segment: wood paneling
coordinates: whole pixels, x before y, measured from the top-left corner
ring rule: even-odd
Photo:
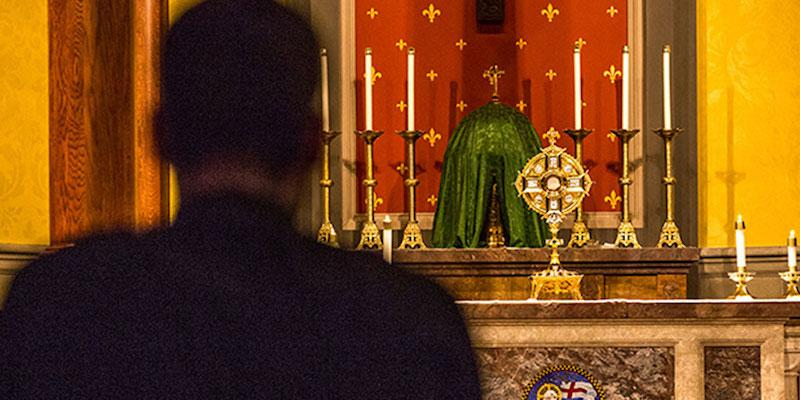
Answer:
[[[150,116],[158,96],[156,63],[159,43],[162,5],[159,0],[49,0],[50,67],[50,141],[51,241],[56,244],[69,242],[92,231],[131,227],[161,220],[160,166],[152,151]]]

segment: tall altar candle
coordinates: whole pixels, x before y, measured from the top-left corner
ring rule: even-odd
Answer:
[[[630,91],[630,57],[628,45],[623,46],[622,61],[622,116],[621,127],[625,130],[630,129],[630,97],[629,99]]]
[[[322,127],[323,131],[329,132],[330,130],[329,95],[328,68],[328,63],[327,50],[323,48],[321,51],[321,92],[322,102],[321,100]]]
[[[365,55],[365,114],[366,118],[365,123],[365,130],[373,130],[373,110],[372,65],[372,49],[367,47]]]
[[[744,272],[744,268],[746,267],[745,239],[745,225],[742,218],[742,214],[739,214],[735,225],[736,230],[735,234],[736,246],[736,257],[737,269],[739,273]]]
[[[574,61],[574,117],[575,129],[578,130],[582,128],[582,110],[581,65],[581,52],[580,47],[576,44],[574,48],[574,53],[573,57]]]
[[[414,78],[415,72],[415,66],[414,62],[415,54],[415,49],[411,46],[408,50],[408,63],[407,72],[408,76],[407,101],[408,101],[407,126],[407,131],[414,131],[415,127],[415,108],[414,104],[415,84]]]
[[[788,254],[788,263],[789,271],[795,273],[797,272],[797,239],[795,235],[795,231],[791,230],[789,235],[787,248]]]
[[[387,213],[383,220],[383,257],[386,262],[392,264],[392,252],[393,244],[392,237],[391,218]]]
[[[663,125],[664,129],[668,130],[672,129],[671,100],[671,49],[669,45],[665,45],[663,49],[663,113],[664,123]]]

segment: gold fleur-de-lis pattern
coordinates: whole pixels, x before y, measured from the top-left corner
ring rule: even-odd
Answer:
[[[612,210],[616,210],[619,203],[621,202],[622,198],[617,194],[615,190],[611,190],[609,194],[604,197],[604,202],[608,203],[610,206]]]
[[[441,134],[437,133],[434,128],[431,128],[428,132],[423,135],[423,139],[427,141],[430,145],[430,147],[434,147],[438,141],[442,139],[442,138]]]
[[[382,78],[383,74],[380,72],[373,66],[371,69],[372,73],[372,77],[371,81],[374,86],[377,81],[377,80]],[[364,75],[364,79],[368,78],[367,77],[366,72]]]
[[[611,84],[615,84],[617,79],[621,78],[622,74],[620,70],[617,70],[615,66],[614,65],[610,65],[609,69],[603,72],[603,76],[609,79],[609,80]]]
[[[431,206],[435,206],[436,205],[438,201],[438,197],[435,195],[430,195],[426,200]]]
[[[441,10],[437,9],[435,5],[432,3],[429,4],[429,7],[422,11],[423,16],[426,16],[429,20],[430,23],[434,23],[436,19],[436,17],[440,16],[442,14]]]
[[[437,78],[439,74],[437,73],[432,69],[426,74],[426,77],[432,82],[434,82],[436,78]]]
[[[544,9],[542,9],[540,14],[546,17],[548,21],[552,23],[555,17],[555,16],[560,15],[560,10],[554,7],[552,3],[548,3],[547,7]]]
[[[576,45],[582,54],[584,125],[602,134],[595,140],[586,142],[587,161],[592,165],[593,190],[597,195],[588,198],[585,208],[588,212],[618,209],[618,204],[605,202],[604,198],[614,190],[619,198],[618,173],[611,167],[619,164],[619,150],[615,135],[604,135],[618,126],[618,103],[621,57],[619,49],[627,42],[627,2],[619,0],[600,0],[589,2],[569,2],[562,0],[528,0],[506,3],[506,15],[514,11],[515,28],[503,36],[486,34],[481,24],[463,22],[476,11],[469,1],[424,0],[420,2],[388,0],[355,0],[357,55],[356,76],[365,76],[363,66],[363,48],[373,48],[373,112],[375,129],[390,132],[406,130],[408,110],[406,59],[411,48],[415,49],[415,126],[424,133],[417,143],[417,162],[418,196],[424,199],[437,193],[444,157],[451,134],[461,120],[488,103],[492,91],[481,77],[484,70],[495,64],[508,73],[500,83],[499,94],[502,103],[519,111],[532,121],[541,138],[552,126],[555,133],[572,127],[572,57],[566,57]],[[377,141],[375,147],[375,175],[383,196],[382,210],[388,212],[405,212],[405,196],[395,196],[406,191],[399,168],[409,168],[399,160],[406,160],[405,143],[400,136],[386,134]],[[364,129],[363,81],[358,81],[356,95],[358,129]],[[360,182],[364,177],[364,153],[358,151],[353,170]],[[420,212],[433,212],[436,202],[419,201]],[[358,204],[361,212],[363,193],[360,187]]]

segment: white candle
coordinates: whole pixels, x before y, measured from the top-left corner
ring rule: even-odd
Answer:
[[[628,47],[627,45],[623,47],[622,60],[622,115],[621,128],[624,130],[630,129],[630,101],[629,97],[630,85],[630,56]]]
[[[372,72],[372,49],[367,47],[365,57],[365,104],[365,130],[373,130],[373,109]]]
[[[797,239],[795,235],[795,231],[791,229],[789,236],[787,249],[788,251],[788,263],[789,271],[793,273],[797,273]]]
[[[745,225],[742,218],[741,213],[737,218],[735,226],[736,230],[735,236],[736,240],[736,258],[737,268],[738,272],[744,272],[744,268],[746,267],[745,239]]]
[[[329,95],[328,68],[328,63],[327,50],[322,48],[321,53],[321,94],[322,100],[321,104],[322,110],[322,127],[323,131],[330,131]]]
[[[408,69],[407,73],[408,77],[407,100],[408,104],[407,123],[407,131],[415,131],[415,105],[414,107],[415,82],[414,78],[415,72],[415,63],[414,65],[415,52],[414,48],[408,48]]]
[[[663,107],[664,129],[668,130],[672,129],[671,100],[671,49],[669,45],[665,45],[663,49]]]
[[[393,247],[392,238],[391,219],[389,215],[386,215],[383,220],[383,257],[386,262],[390,264],[392,263],[392,245]]]
[[[575,129],[579,131],[582,127],[582,105],[581,70],[581,52],[580,47],[576,44],[574,48],[574,56],[573,54],[574,62],[574,115]]]

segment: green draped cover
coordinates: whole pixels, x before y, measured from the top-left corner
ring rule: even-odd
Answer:
[[[507,247],[543,247],[545,239],[545,226],[539,215],[528,208],[513,186],[519,173],[529,159],[541,151],[541,142],[529,120],[514,108],[498,103],[489,103],[473,112],[462,120],[451,137],[445,154],[433,230],[432,245],[438,247],[472,248],[485,246],[486,218],[489,210],[492,184],[496,181],[498,185],[497,193],[502,207],[501,215]]]

